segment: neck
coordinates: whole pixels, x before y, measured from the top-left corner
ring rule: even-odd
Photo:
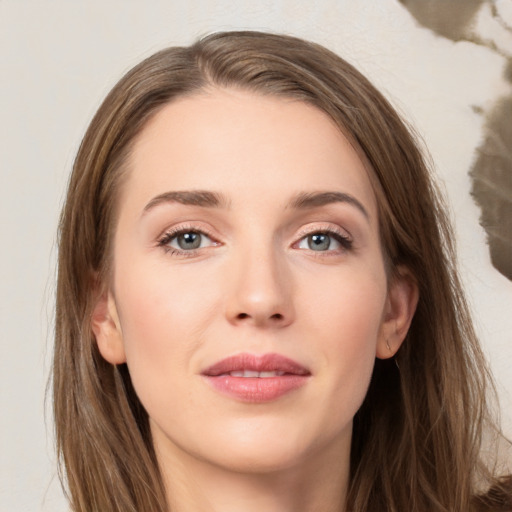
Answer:
[[[171,512],[262,512],[343,512],[348,487],[350,443],[350,439],[335,447],[331,445],[323,450],[296,461],[288,467],[264,471],[243,471],[218,466],[206,461],[198,459],[173,446],[158,455]]]

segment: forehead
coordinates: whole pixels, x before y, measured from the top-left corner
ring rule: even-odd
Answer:
[[[247,195],[272,198],[275,202],[302,191],[336,190],[353,194],[366,204],[372,214],[375,209],[375,200],[368,176],[367,164],[330,117],[319,109],[303,102],[232,89],[213,89],[194,95],[180,98],[163,107],[140,133],[134,145],[129,164],[130,173],[123,195],[128,199],[127,195],[135,191],[138,196],[148,198],[168,190],[187,190],[196,189],[219,190],[231,196]]]

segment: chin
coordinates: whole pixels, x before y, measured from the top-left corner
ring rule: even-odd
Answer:
[[[304,463],[313,461],[317,455],[328,450],[336,450],[336,446],[341,439],[346,437],[343,433],[334,434],[324,430],[308,430],[307,425],[296,423],[292,425],[260,421],[255,424],[239,424],[234,428],[220,428],[218,432],[211,431],[211,444],[203,447],[203,458],[216,465],[231,471],[243,473],[266,474],[302,467]]]
[[[228,449],[216,454],[211,454],[211,462],[232,472],[252,474],[269,474],[287,470],[299,466],[307,457],[303,446],[294,446],[288,443],[270,442],[264,442],[258,443],[250,440],[247,444],[243,444],[237,443],[237,446],[230,446]]]

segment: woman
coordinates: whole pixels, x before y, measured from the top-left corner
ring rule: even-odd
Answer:
[[[486,402],[488,376],[454,266],[453,239],[441,200],[414,137],[382,95],[349,64],[322,47],[290,37],[251,32],[214,34],[187,48],[171,48],[158,53],[132,69],[109,94],[90,125],[77,156],[60,225],[54,389],[57,440],[74,511],[252,511],[414,511],[508,510],[511,504],[505,480],[497,481],[480,456],[483,430],[489,419]],[[485,499],[476,495],[491,484],[495,487]]]

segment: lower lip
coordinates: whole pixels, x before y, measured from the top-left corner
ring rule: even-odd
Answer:
[[[226,395],[244,402],[253,403],[260,403],[272,401],[301,387],[307,382],[309,376],[305,375],[290,375],[262,378],[240,377],[234,377],[229,375],[215,376],[205,376],[206,380],[217,390]]]

